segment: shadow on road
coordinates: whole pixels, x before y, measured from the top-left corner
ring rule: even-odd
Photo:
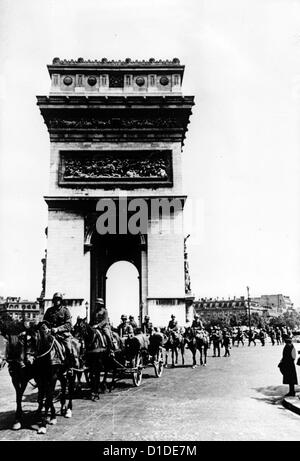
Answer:
[[[288,387],[285,385],[280,385],[278,386],[271,386],[254,388],[255,391],[261,394],[266,397],[252,397],[253,399],[266,403],[273,405],[278,405],[282,403],[282,398],[286,395],[288,391]],[[296,393],[297,391],[298,390],[296,386]]]
[[[22,425],[22,429],[28,429],[33,431],[37,431],[38,427],[38,422],[39,422],[36,415],[34,411],[27,412],[25,411],[23,416]],[[11,429],[14,423],[15,419],[15,412],[13,411],[8,411],[4,412],[0,412],[0,431],[3,431]]]

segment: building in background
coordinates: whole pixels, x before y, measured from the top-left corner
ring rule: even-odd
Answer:
[[[13,320],[25,320],[33,322],[37,322],[41,320],[42,314],[40,310],[40,304],[37,300],[35,301],[21,300],[21,297],[11,297],[3,298],[3,296],[0,300],[0,319],[8,314]]]
[[[242,296],[240,297],[233,297],[232,299],[206,298],[202,298],[194,302],[194,311],[199,314],[202,319],[206,322],[217,320],[228,321],[232,319],[239,323],[245,319],[243,323],[248,324],[249,309],[247,297]],[[250,313],[255,314],[266,318],[272,316],[271,310],[264,306],[262,306],[254,299],[250,299]]]
[[[278,316],[290,311],[294,310],[294,306],[289,296],[287,296],[280,294],[274,294],[270,295],[264,295],[256,297],[250,299],[260,305],[263,309],[267,309],[271,316]]]

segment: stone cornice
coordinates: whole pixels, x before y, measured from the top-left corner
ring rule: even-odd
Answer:
[[[84,196],[74,195],[72,196],[44,196],[44,199],[48,206],[50,210],[66,210],[82,213],[93,211],[94,213],[96,209],[96,203],[101,199],[110,199],[117,202],[124,196]],[[187,195],[178,195],[170,194],[168,195],[137,195],[131,196],[129,195],[126,197],[128,201],[134,199],[143,199],[147,201],[154,199],[169,199],[167,200],[179,199],[182,203],[183,207],[187,198]]]
[[[193,96],[77,96],[62,96],[37,96],[37,102],[48,129],[51,142],[77,141],[98,142],[110,141],[114,142],[123,141],[154,141],[179,142],[183,144],[194,100]]]
[[[37,96],[37,105],[41,108],[56,108],[60,107],[77,108],[95,107],[100,108],[135,108],[135,107],[139,108],[143,107],[147,108],[158,108],[162,107],[175,108],[183,108],[190,109],[194,104],[194,96],[179,96],[171,95],[151,96],[147,95],[143,96],[107,96],[97,95],[93,96],[81,95],[53,95],[49,96]]]
[[[70,59],[72,60],[62,59],[57,57],[53,59],[52,64],[47,65],[50,76],[54,73],[61,73],[62,71],[73,72],[81,72],[91,70],[95,71],[98,70],[102,72],[109,71],[121,71],[119,72],[130,70],[143,70],[147,72],[152,70],[173,71],[182,75],[184,71],[185,66],[180,64],[180,60],[177,58],[170,60],[155,60],[153,57],[148,60],[131,60],[129,57],[124,60],[110,60],[103,58],[100,60],[84,60],[83,58],[79,58],[76,60]]]

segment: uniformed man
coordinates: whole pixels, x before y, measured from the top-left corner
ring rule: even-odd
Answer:
[[[46,310],[42,321],[46,321],[51,329],[51,332],[56,338],[65,348],[66,362],[67,366],[75,366],[75,359],[72,352],[71,331],[72,326],[71,319],[71,315],[69,309],[63,305],[63,295],[60,293],[55,293],[52,299],[53,305]]]
[[[226,327],[223,332],[223,336],[222,345],[225,349],[224,357],[226,357],[230,356],[230,352],[229,350],[231,347],[231,338],[230,334],[227,330]]]
[[[220,357],[220,348],[222,340],[222,334],[219,327],[217,326],[216,326],[212,334],[213,350],[213,357]]]
[[[128,323],[128,319],[126,314],[125,316],[124,313],[121,317],[121,322],[117,328],[117,331],[121,339],[122,338],[125,336],[129,336],[127,335],[132,334],[133,330],[132,326]]]
[[[168,324],[167,331],[169,332],[171,331],[178,332],[178,323],[174,314],[172,314],[171,317],[171,319]]]
[[[147,314],[146,316],[145,314],[144,321],[142,324],[142,333],[150,335],[152,331],[153,327],[151,321],[150,323],[150,318]]]
[[[193,319],[192,325],[191,327],[195,330],[202,330],[204,328],[203,325],[203,324],[198,314],[195,314],[194,317],[194,321]]]
[[[130,315],[129,318],[129,325],[131,325],[133,329],[134,334],[136,334],[136,332],[138,328],[138,327],[133,315]]]
[[[96,305],[96,321],[93,327],[96,328],[103,333],[107,340],[110,355],[114,357],[114,346],[107,310],[105,306],[104,301],[102,298],[97,298],[95,303]]]
[[[256,335],[255,331],[251,328],[250,327],[248,334],[248,345],[249,347],[252,341],[254,344],[254,346],[256,346],[256,342],[255,339]]]

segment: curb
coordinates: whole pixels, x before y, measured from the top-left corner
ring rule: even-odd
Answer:
[[[283,406],[287,409],[299,415],[300,415],[300,401],[298,397],[298,396],[294,397],[289,397],[283,398],[282,403]]]

